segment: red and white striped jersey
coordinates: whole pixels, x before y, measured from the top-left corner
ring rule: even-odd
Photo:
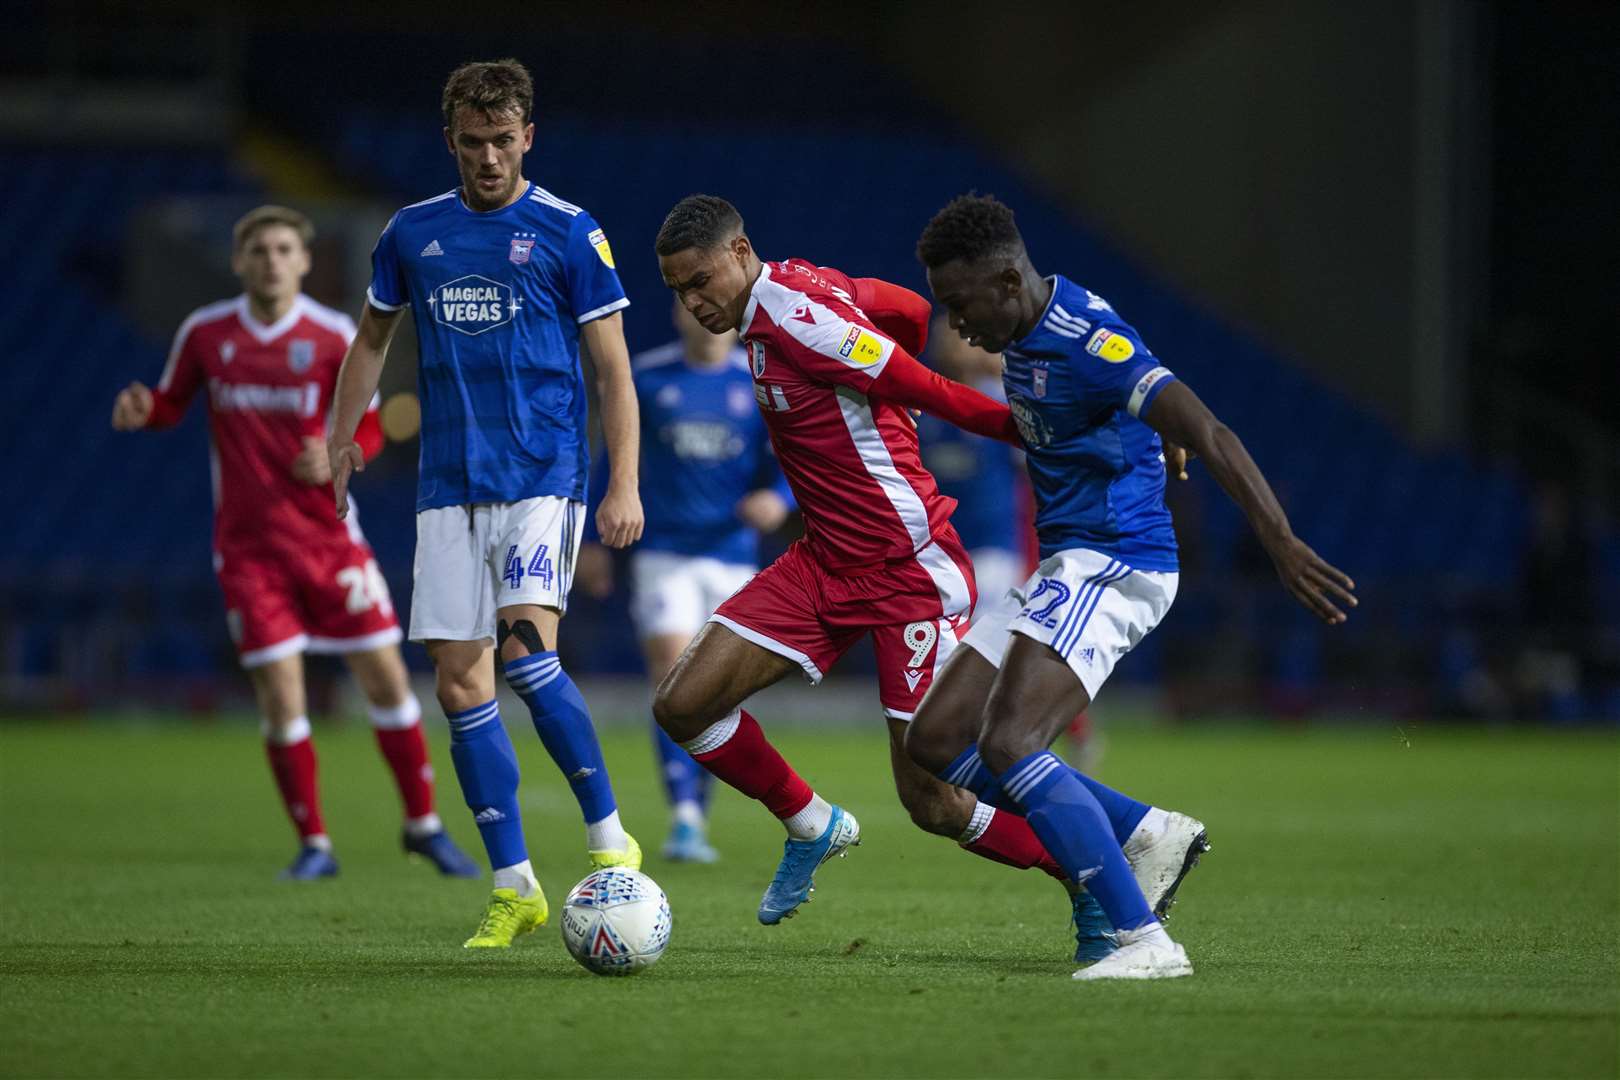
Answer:
[[[307,437],[326,439],[329,412],[338,372],[356,327],[349,317],[300,294],[286,315],[272,325],[261,324],[252,314],[245,295],[205,306],[190,314],[177,331],[162,377],[154,392],[154,409],[147,427],[160,428],[174,425],[199,390],[206,390],[210,425],[216,549],[267,548],[295,553],[303,546],[349,532],[349,527],[336,517],[332,484],[308,485],[293,476],[291,468]],[[355,438],[369,458],[382,447],[375,398]]]
[[[947,527],[955,501],[940,494],[933,477],[921,464],[916,427],[905,407],[887,398],[870,396],[872,383],[882,374],[898,346],[855,304],[856,285],[842,272],[795,259],[763,265],[743,315],[741,335],[748,352],[755,390],[777,457],[802,511],[810,550],[826,570],[843,575],[915,555]]]

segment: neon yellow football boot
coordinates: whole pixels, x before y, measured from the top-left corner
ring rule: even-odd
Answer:
[[[538,888],[530,897],[521,897],[513,888],[497,888],[493,890],[484,914],[473,936],[464,942],[464,948],[509,948],[517,936],[528,933],[545,924],[549,916],[549,907],[543,891]]]
[[[590,864],[593,870],[598,870],[613,867],[620,867],[632,870],[639,870],[642,864],[642,851],[634,837],[626,833],[627,844],[624,849],[590,850],[588,854]]]

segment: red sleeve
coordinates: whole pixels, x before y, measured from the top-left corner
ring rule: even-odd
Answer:
[[[967,386],[947,379],[920,363],[900,348],[895,348],[880,372],[870,385],[870,393],[938,417],[964,430],[1019,446],[1023,445],[1010,410],[1006,406]]]
[[[203,372],[192,343],[193,320],[187,320],[177,332],[169,353],[165,368],[157,386],[153,390],[153,409],[145,427],[150,429],[172,428],[181,419],[202,381]]]
[[[371,402],[356,428],[354,440],[360,449],[366,462],[373,460],[383,449],[385,441],[380,421],[378,398],[375,394]]]
[[[915,357],[921,355],[926,344],[932,310],[931,304],[917,293],[877,278],[859,278],[852,281],[854,303],[867,314],[877,328],[895,340],[900,347]]]

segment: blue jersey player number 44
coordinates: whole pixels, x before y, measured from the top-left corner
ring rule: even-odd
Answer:
[[[419,391],[423,413],[411,638],[424,642],[435,667],[437,696],[450,722],[454,767],[494,870],[494,890],[468,947],[504,947],[546,921],[548,907],[529,860],[519,811],[517,762],[495,700],[495,663],[528,707],[541,740],[572,787],[584,819],[589,865],[640,867],[640,849],[623,827],[586,704],[556,655],[557,637],[583,533],[588,460],[586,397],[578,350],[585,344],[594,358],[612,474],[596,515],[603,542],[621,548],[640,538],[643,515],[637,491],[638,415],[619,311],[628,305],[605,233],[588,212],[523,177],[523,156],[533,143],[532,83],[521,63],[466,63],[449,76],[442,102],[445,141],[460,173],[458,188],[400,209],[377,240],[366,307],[339,376],[329,449],[338,515],[344,515],[349,474],[363,467],[352,433],[375,388],[400,311],[412,310],[420,344]]]

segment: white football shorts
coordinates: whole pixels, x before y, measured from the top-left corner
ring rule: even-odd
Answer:
[[[754,566],[727,563],[713,558],[689,556],[659,551],[638,551],[632,555],[630,564],[632,592],[631,615],[641,639],[667,635],[695,636],[718,606],[744,585],[757,572]]]
[[[974,613],[974,621],[984,616],[1011,591],[1020,591],[1028,576],[1027,563],[1022,553],[998,547],[982,547],[969,550],[977,587],[978,601]]]
[[[1021,587],[986,605],[963,641],[999,668],[1014,632],[1051,646],[1077,675],[1093,701],[1117,662],[1159,624],[1173,603],[1179,582],[1179,573],[1136,570],[1118,560],[1090,549],[1067,549],[1043,561]]]
[[[585,524],[584,503],[550,495],[513,502],[434,508],[417,513],[417,534],[409,635],[412,641],[443,640],[470,641],[495,637],[497,610],[513,605],[533,604],[565,611]]]

